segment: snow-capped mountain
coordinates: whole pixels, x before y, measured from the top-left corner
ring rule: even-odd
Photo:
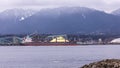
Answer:
[[[36,31],[40,33],[53,33],[57,34],[72,33],[111,33],[120,33],[119,28],[120,30],[119,24],[120,26],[120,17],[112,14],[108,14],[102,11],[97,10],[89,8],[81,7],[60,7],[62,8],[45,9],[41,10],[37,12],[31,11],[26,11],[22,9],[18,10],[11,10],[0,13],[0,24],[1,30],[0,28],[0,33],[19,33],[17,34],[26,33],[32,33]]]
[[[21,24],[21,26],[24,25],[22,28],[27,27],[27,30],[33,32],[37,30],[38,32],[43,33],[80,33],[78,32],[83,33],[81,32],[86,33],[93,33],[91,32],[97,33],[95,32],[100,33],[112,33],[110,32],[114,33],[119,32],[119,26],[117,25],[120,25],[120,20],[117,16],[110,14],[108,14],[102,11],[100,11],[93,9],[82,7],[61,7],[63,8],[48,9],[39,11],[39,12],[28,18],[23,21],[20,22],[25,22]],[[26,31],[25,29],[24,33]]]

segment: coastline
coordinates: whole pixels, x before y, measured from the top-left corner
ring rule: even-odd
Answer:
[[[99,61],[87,64],[79,68],[120,68],[120,59],[105,59],[100,61]]]

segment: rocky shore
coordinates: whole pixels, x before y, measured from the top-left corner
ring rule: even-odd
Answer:
[[[120,59],[107,59],[105,60],[104,60],[96,62],[91,63],[87,65],[85,65],[79,68],[120,68]]]

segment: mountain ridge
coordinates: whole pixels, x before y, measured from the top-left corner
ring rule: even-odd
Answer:
[[[15,33],[31,33],[35,31],[38,31],[40,33],[53,34],[51,33],[59,34],[76,33],[120,33],[119,28],[120,23],[118,22],[120,22],[120,18],[118,16],[111,14],[106,13],[103,11],[101,11],[89,8],[83,7],[63,7],[65,8],[60,7],[62,8],[47,9],[41,10],[30,16],[20,21],[18,21],[14,22],[14,25],[12,25],[9,27],[5,26],[7,27],[3,29],[0,31],[0,33],[12,33],[10,34]],[[13,23],[9,21],[9,22],[6,23]],[[0,19],[0,23],[1,25],[1,21]]]

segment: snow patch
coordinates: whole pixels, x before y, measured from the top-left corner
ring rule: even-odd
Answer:
[[[116,38],[118,39],[114,39],[110,42],[113,43],[120,43],[120,38]]]
[[[25,19],[24,17],[21,17],[19,21],[21,21]]]

